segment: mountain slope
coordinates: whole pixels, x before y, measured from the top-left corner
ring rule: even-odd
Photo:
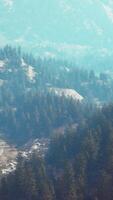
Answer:
[[[0,8],[1,16],[1,20],[0,25],[1,29],[0,34],[0,42],[2,46],[7,43],[16,45],[20,45],[24,48],[31,51],[36,55],[39,55],[43,57],[57,57],[70,59],[74,59],[79,64],[83,66],[85,65],[93,66],[103,64],[107,67],[112,66],[112,61],[113,49],[112,45],[113,41],[112,34],[113,36],[113,5],[112,1],[108,0],[83,0],[82,2],[78,0],[50,0],[49,2],[45,0],[45,2],[34,0],[33,2],[26,0],[21,1],[13,0],[1,0]]]

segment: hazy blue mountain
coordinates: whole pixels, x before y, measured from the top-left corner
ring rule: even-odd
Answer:
[[[40,0],[32,0],[34,1],[26,0],[0,0],[0,44],[3,45],[7,43],[14,45],[21,45],[26,49],[32,51],[36,55],[48,57],[74,58],[79,65],[83,65],[83,64],[95,66],[95,60],[100,66],[106,63],[107,67],[111,66],[113,51],[113,10],[113,2],[110,0],[51,0],[45,0],[44,2]]]

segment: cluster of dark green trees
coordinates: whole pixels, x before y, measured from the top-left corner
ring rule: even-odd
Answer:
[[[11,200],[15,199],[20,200],[107,200],[113,200],[113,104],[105,107],[100,110],[96,110],[89,108],[89,111],[94,114],[85,117],[84,124],[82,121],[76,130],[70,127],[69,126],[64,134],[57,134],[52,137],[49,149],[44,159],[38,157],[36,153],[34,154],[26,160],[20,156],[18,158],[18,163],[16,171],[12,173],[5,177],[1,178],[0,189],[0,200]]]
[[[51,136],[54,130],[60,127],[64,127],[70,124],[77,123],[83,118],[82,110],[84,110],[84,108],[81,104],[76,102],[72,99],[66,99],[65,97],[61,97],[53,95],[47,93],[43,94],[38,93],[38,94],[29,93],[28,95],[23,96],[23,99],[18,99],[14,107],[8,105],[2,108],[3,109],[0,113],[0,129],[3,134],[4,137],[9,139],[14,143],[20,145],[24,144],[31,139],[39,138],[44,137],[49,138],[47,137]]]
[[[69,88],[74,89],[87,99],[88,101],[92,101],[96,98],[100,101],[102,102],[111,101],[113,94],[113,74],[111,73],[102,72],[98,75],[92,70],[90,71],[77,67],[77,65],[73,63],[69,63],[66,61],[51,59],[47,59],[35,58],[30,54],[26,54],[22,52],[21,48],[12,48],[9,46],[7,46],[2,49],[0,49],[0,60],[4,61],[5,65],[5,68],[3,69],[0,68],[0,80],[4,80],[4,83],[2,87],[3,93],[5,89],[7,93],[12,96],[12,98],[19,96],[26,93],[27,91],[31,89],[33,91],[41,90],[48,87]],[[26,63],[27,65],[31,65],[34,69],[36,75],[35,77],[35,81],[31,83],[26,75],[26,73],[24,67],[22,67],[22,62]]]
[[[100,75],[96,75],[93,71],[88,72],[87,70],[80,69],[76,66],[65,61],[60,61],[48,59],[48,60],[37,59],[30,55],[22,53],[21,49],[12,48],[8,45],[4,49],[0,49],[0,60],[1,64],[0,71],[0,133],[2,137],[13,143],[21,146],[31,139],[42,137],[51,138],[50,146],[45,158],[39,158],[35,153],[28,159],[24,159],[19,156],[18,159],[18,163],[16,171],[0,179],[0,199],[3,200],[86,200],[113,200],[113,113],[113,105],[105,106],[98,108],[91,103],[96,99],[100,102],[105,102],[112,101],[113,95],[113,79],[112,74],[101,73]],[[75,89],[78,92],[84,97],[86,103],[80,103],[68,98],[57,96],[48,92],[48,87],[67,88]],[[26,73],[27,67],[31,65],[36,75],[34,81],[30,80]],[[23,61],[26,66],[21,65]]]
[[[48,200],[53,199],[53,195],[54,193],[53,188],[47,174],[46,169],[44,162],[44,161],[37,157],[37,155],[33,155],[29,160],[23,160],[20,156],[18,159],[18,165],[16,170],[14,174],[9,174],[11,175],[4,177],[5,178],[1,179],[0,194],[0,199],[3,200],[16,200],[14,199],[21,200],[38,200],[36,199],[43,200]]]
[[[81,69],[76,66],[65,61],[59,61],[52,59],[44,60],[40,58],[35,58],[31,55],[26,54],[22,52],[21,48],[12,48],[9,46],[7,46],[0,50],[0,61],[2,66],[0,68],[0,133],[2,133],[3,137],[6,137],[16,143],[21,144],[26,142],[30,138],[43,137],[47,137],[52,134],[53,130],[59,127],[67,125],[71,123],[78,123],[84,115],[81,116],[81,109],[83,109],[81,105],[75,103],[72,99],[68,100],[63,97],[62,98],[52,95],[48,93],[48,87],[69,88],[74,89],[81,94],[84,98],[86,102],[92,102],[96,99],[101,102],[112,101],[113,93],[113,81],[112,76],[105,73],[101,73],[98,77],[93,71],[88,72],[87,70]],[[29,65],[32,66],[36,76],[34,77],[35,81],[31,81],[26,74],[26,70]]]

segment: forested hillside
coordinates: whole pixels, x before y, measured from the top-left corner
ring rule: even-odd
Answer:
[[[44,200],[96,200],[107,200],[105,199],[111,200],[113,196],[112,184],[113,180],[113,161],[112,163],[113,155],[113,112],[113,105],[109,105],[101,110],[93,111],[93,115],[89,117],[85,118],[84,122],[85,123],[81,122],[77,129],[67,129],[65,135],[57,134],[52,137],[49,149],[44,159],[38,157],[37,154],[33,154],[29,159],[22,158],[20,155],[18,158],[18,163],[16,171],[1,179],[0,194],[1,199],[4,200],[16,199],[19,200],[37,200],[35,199]]]
[[[12,48],[9,46],[7,46],[0,50],[0,120],[0,132],[2,136],[12,140],[15,143],[19,145],[26,142],[31,138],[44,137],[48,137],[56,129],[70,124],[74,124],[78,123],[81,117],[82,108],[81,103],[74,99],[65,97],[65,89],[69,89],[68,92],[73,91],[77,92],[85,99],[82,104],[88,104],[95,103],[99,106],[103,103],[112,101],[113,91],[112,87],[113,85],[113,77],[111,73],[104,72],[98,75],[91,71],[84,70],[79,68],[73,64],[68,63],[65,61],[59,61],[52,59],[46,60],[39,58],[35,58],[31,55],[26,54],[22,52],[21,48]],[[61,97],[60,88],[62,92],[64,89],[64,93]],[[57,95],[54,91],[54,88],[57,88]],[[82,117],[84,115],[82,112]]]
[[[113,200],[113,0],[32,0],[0,0],[0,200]]]
[[[0,165],[0,199],[3,200],[80,200],[111,200],[113,196],[112,186],[113,178],[112,162],[113,146],[113,105],[111,104],[113,95],[113,74],[105,71],[97,74],[93,71],[89,71],[79,68],[73,63],[52,59],[47,59],[35,58],[31,55],[26,54],[22,52],[21,48],[13,48],[7,46],[0,50],[0,140],[0,156],[1,160]]]

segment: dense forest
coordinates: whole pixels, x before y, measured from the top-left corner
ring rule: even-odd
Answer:
[[[34,91],[46,89],[49,87],[65,88],[69,88],[74,89],[78,92],[89,101],[94,101],[97,99],[102,102],[108,101],[112,101],[113,92],[112,88],[113,84],[113,73],[110,71],[103,71],[99,74],[96,74],[93,70],[89,71],[80,67],[73,63],[70,63],[66,61],[51,59],[47,59],[35,58],[30,54],[26,54],[22,52],[21,48],[12,48],[9,46],[7,46],[0,50],[0,83],[2,92],[6,95],[5,90],[11,95],[12,95],[12,99],[26,93],[31,90]]]
[[[88,200],[113,200],[113,111],[113,104],[111,103],[113,98],[113,73],[104,71],[97,75],[94,71],[88,71],[78,67],[74,63],[70,63],[60,60],[35,58],[30,54],[25,54],[20,48],[14,48],[7,46],[0,50],[0,137],[15,145],[20,148],[32,139],[41,138],[50,138],[50,143],[48,149],[44,157],[39,156],[36,152],[25,158],[18,154],[16,170],[9,174],[0,177],[0,199],[3,200]],[[68,98],[64,95],[60,95],[50,92],[49,88],[72,89],[82,95],[84,99],[82,102],[72,98]]]
[[[54,59],[47,59],[35,58],[31,55],[26,54],[22,52],[21,48],[12,48],[9,46],[7,46],[0,50],[0,120],[0,133],[2,137],[6,137],[11,140],[18,145],[26,142],[30,137],[34,138],[41,137],[47,137],[52,134],[53,129],[67,125],[77,123],[84,114],[81,115],[81,110],[83,109],[80,103],[75,102],[72,98],[68,99],[63,96],[62,97],[49,92],[49,88],[67,88],[76,90],[78,93],[84,97],[84,104],[88,104],[88,105],[93,103],[99,106],[104,103],[112,102],[113,92],[113,78],[112,73],[103,72],[98,75],[93,72],[95,71],[89,71],[79,68],[72,63],[71,64],[65,61],[58,61]]]
[[[113,197],[113,119],[113,105],[109,105],[104,107],[104,108],[93,111],[93,115],[85,118],[84,123],[81,122],[76,130],[72,128],[67,128],[65,134],[57,134],[52,137],[48,152],[44,158],[40,158],[35,154],[34,154],[26,160],[21,157],[21,155],[18,156],[18,163],[16,171],[12,173],[5,177],[1,178],[0,197],[3,200],[12,200],[16,198],[18,200],[37,200],[35,199],[44,200],[107,200],[105,199],[111,200]]]

